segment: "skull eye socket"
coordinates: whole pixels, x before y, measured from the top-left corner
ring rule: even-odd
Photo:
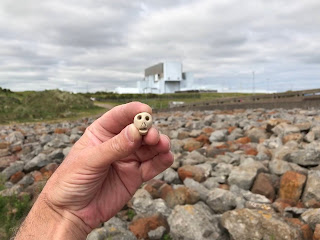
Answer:
[[[146,121],[149,121],[149,116],[147,116],[145,117]]]
[[[141,115],[138,115],[137,119],[140,120],[141,120],[142,116],[141,118]]]

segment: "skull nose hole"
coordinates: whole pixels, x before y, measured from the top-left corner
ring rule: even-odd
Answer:
[[[147,116],[145,117],[146,121],[149,121],[149,116]]]
[[[138,115],[137,119],[138,117],[138,120],[141,120],[142,116],[141,118],[141,115]]]

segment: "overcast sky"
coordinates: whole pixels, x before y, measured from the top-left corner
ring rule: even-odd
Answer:
[[[182,60],[184,71],[193,71],[197,82],[196,86],[227,91],[278,91],[320,88],[320,0],[289,1],[273,0],[250,1],[187,0],[183,1],[161,0],[94,0],[0,0],[0,86],[17,91],[26,90],[61,89],[71,91],[109,91],[119,87],[136,87],[137,80],[141,79],[145,68],[164,60]],[[253,71],[256,75],[253,81]]]

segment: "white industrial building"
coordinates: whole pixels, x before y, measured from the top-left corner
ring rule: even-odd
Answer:
[[[146,69],[145,70],[145,74],[144,78],[140,81],[138,81],[138,86],[139,93],[153,93],[157,94],[170,93],[175,93],[173,92],[189,89],[191,89],[193,84],[193,73],[189,72],[182,72],[182,66],[181,62],[169,61],[165,61],[165,62],[157,64]]]

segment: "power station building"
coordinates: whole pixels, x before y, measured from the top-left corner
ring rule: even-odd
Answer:
[[[144,73],[144,77],[142,80],[138,81],[137,86],[140,93],[154,93],[158,94],[169,93],[174,93],[174,92],[192,88],[193,80],[193,73],[189,72],[182,72],[182,66],[181,62],[170,61],[166,61],[147,68]]]

